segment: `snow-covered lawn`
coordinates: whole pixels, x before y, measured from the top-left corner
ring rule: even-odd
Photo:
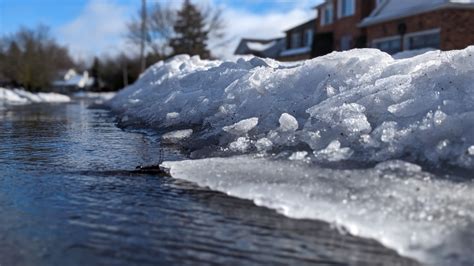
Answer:
[[[67,102],[71,101],[70,97],[61,94],[55,93],[32,93],[24,90],[18,89],[8,89],[0,87],[0,107],[4,105],[16,105],[32,103],[39,103],[43,102],[56,103],[60,103]]]
[[[456,183],[443,176],[425,172],[421,169],[454,167],[466,172],[474,170],[474,45],[464,50],[443,52],[433,50],[417,56],[405,54],[394,57],[374,49],[365,49],[340,52],[291,65],[254,57],[241,58],[234,61],[207,61],[183,55],[150,67],[137,82],[121,91],[107,104],[121,116],[123,124],[148,126],[166,131],[165,141],[178,143],[192,149],[194,157],[227,157],[164,163],[175,177],[191,181],[238,197],[250,199],[260,205],[273,208],[290,217],[322,219],[348,229],[351,233],[374,238],[404,254],[428,262],[442,265],[473,264],[474,258],[471,250],[474,239],[474,186],[472,176],[464,175],[465,181]],[[356,166],[358,170],[341,170]]]

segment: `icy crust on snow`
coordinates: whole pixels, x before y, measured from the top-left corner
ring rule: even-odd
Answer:
[[[67,102],[71,101],[70,97],[68,96],[56,93],[32,93],[24,90],[18,89],[8,89],[0,87],[0,105],[15,105],[33,103],[45,103],[43,102],[56,103]]]
[[[232,157],[172,162],[165,162],[164,166],[169,168],[173,177],[193,182],[236,197],[252,200],[258,205],[274,209],[288,217],[324,220],[331,223],[341,230],[348,230],[351,234],[375,239],[403,255],[415,258],[423,262],[435,265],[472,265],[474,258],[472,251],[474,236],[474,184],[470,183],[455,183],[436,178],[431,174],[422,171],[419,166],[401,161],[390,161],[384,162],[371,169],[357,170],[334,170],[316,167],[305,163],[285,161],[272,161],[267,159],[247,157]]]
[[[201,130],[195,131],[190,139],[198,139],[203,148],[209,143],[216,143],[224,151],[247,153],[255,152],[306,151],[310,160],[335,162],[342,160],[376,162],[399,158],[436,165],[447,164],[474,170],[474,158],[469,149],[474,143],[474,45],[464,50],[444,52],[432,51],[410,58],[396,59],[376,49],[364,49],[333,53],[329,55],[290,65],[271,60],[252,57],[239,58],[234,61],[205,61],[196,57],[178,56],[150,67],[137,82],[118,93],[109,103],[112,108],[131,121],[139,120],[147,125],[172,131],[192,125],[200,126]]]

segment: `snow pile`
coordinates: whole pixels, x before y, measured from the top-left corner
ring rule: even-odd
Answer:
[[[325,220],[355,235],[377,239],[385,245],[397,250],[400,254],[416,258],[427,263],[439,265],[471,265],[474,260],[472,245],[474,238],[474,185],[436,179],[433,175],[422,171],[419,166],[400,161],[389,161],[381,163],[372,169],[354,170],[334,170],[316,167],[301,162],[277,161],[247,157],[231,157],[175,162],[166,162],[164,166],[170,168],[173,177],[189,181],[241,198],[252,200],[258,205],[272,208],[289,217]]]
[[[19,104],[38,103],[42,103],[46,102],[51,103],[60,103],[67,102],[71,101],[70,97],[61,94],[55,93],[33,93],[23,90],[17,89],[9,90],[11,89],[0,88],[0,105],[14,105]]]
[[[11,90],[3,88],[0,88],[0,103],[5,104],[24,104],[28,102],[28,99],[25,98],[20,96],[20,95]]]
[[[417,56],[424,54],[428,52],[436,51],[435,49],[431,48],[425,48],[421,49],[411,50],[399,52],[391,56],[395,59],[405,59]]]
[[[392,159],[402,159],[436,165],[452,165],[474,170],[474,156],[468,151],[474,144],[474,47],[463,50],[444,52],[432,51],[411,58],[396,59],[376,49],[362,49],[336,53],[292,65],[283,64],[272,60],[248,57],[226,62],[201,60],[196,57],[178,56],[166,62],[161,62],[149,68],[136,83],[119,92],[108,104],[129,121],[139,121],[146,125],[172,131],[179,129],[195,129],[186,144],[196,149],[205,148],[212,144],[223,151],[247,153],[256,152],[277,153],[283,151],[297,152],[304,151],[309,154],[304,158],[321,162],[354,161],[374,163]]]
[[[417,258],[424,262],[442,265],[471,265],[474,261],[471,249],[474,238],[474,187],[472,175],[468,174],[463,178],[437,175],[421,171],[422,167],[409,161],[442,168],[451,165],[469,174],[474,168],[474,46],[464,50],[447,52],[425,51],[420,55],[404,54],[394,57],[373,48],[334,53],[311,60],[290,64],[252,57],[247,57],[225,62],[200,60],[196,57],[180,56],[153,66],[135,83],[117,94],[107,105],[120,114],[123,124],[147,126],[169,132],[163,135],[164,141],[183,145],[193,150],[192,156],[251,154],[255,156],[220,158],[165,163],[173,176],[235,196],[252,200],[257,204],[275,209],[289,217],[325,220],[356,235],[374,238],[405,255]],[[368,169],[340,170],[354,165]],[[339,169],[321,168],[322,165]]]

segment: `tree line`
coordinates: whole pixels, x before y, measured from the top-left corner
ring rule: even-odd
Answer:
[[[75,66],[66,47],[61,46],[52,38],[48,27],[40,25],[35,29],[31,29],[23,28],[11,36],[0,38],[0,80],[11,84],[16,87],[20,86],[33,91],[37,91],[42,90],[50,86],[51,82],[56,76],[59,70],[65,69]]]
[[[134,82],[144,70],[144,69],[160,60],[165,60],[175,55],[180,54],[198,55],[205,60],[213,57],[209,45],[209,40],[218,40],[224,38],[224,24],[221,10],[208,6],[198,6],[188,0],[184,0],[182,6],[177,10],[170,5],[156,3],[148,6],[146,0],[142,0],[142,5],[137,14],[128,24],[124,36],[130,42],[137,47],[139,52],[135,54],[128,54],[122,53],[112,57],[95,57],[89,68],[80,62],[74,62],[67,48],[57,43],[51,35],[48,27],[42,26],[33,29],[23,28],[11,36],[0,38],[0,80],[16,87],[20,86],[33,91],[48,90],[60,71],[75,68],[81,71],[88,70],[95,81],[92,89],[98,91],[118,90]]]

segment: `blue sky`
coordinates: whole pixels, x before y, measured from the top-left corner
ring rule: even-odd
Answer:
[[[50,26],[54,37],[60,42],[70,48],[75,58],[88,60],[95,55],[113,55],[122,51],[130,51],[134,49],[124,39],[126,23],[137,11],[140,6],[141,0],[0,0],[0,36],[17,31],[22,26],[33,27],[41,23]],[[232,41],[224,48],[220,48],[219,55],[226,57],[230,55],[241,37],[269,38],[282,35],[282,30],[302,22],[315,16],[315,11],[311,8],[322,1],[320,0],[194,0],[199,4],[211,3],[223,7],[228,26],[228,39]],[[164,3],[168,2],[180,7],[181,0],[147,0],[150,4],[156,2]]]

